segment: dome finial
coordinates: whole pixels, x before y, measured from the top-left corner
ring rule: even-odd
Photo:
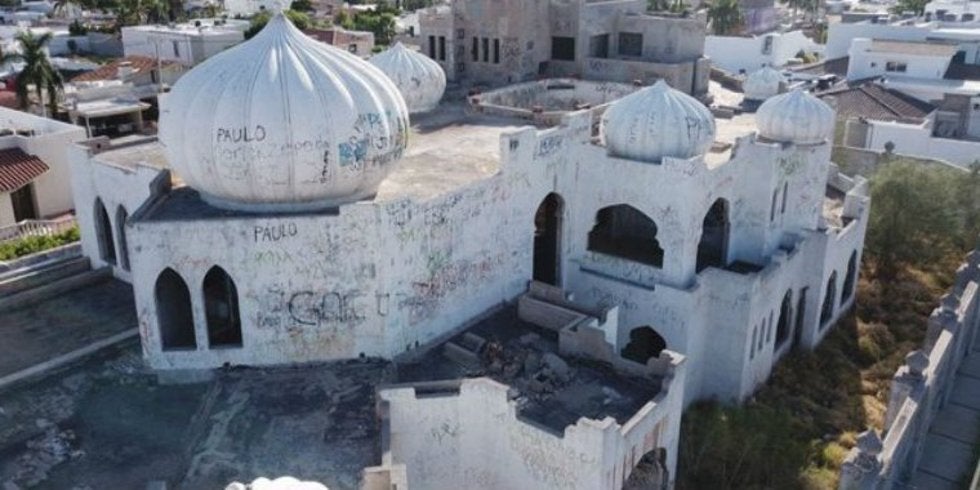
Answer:
[[[291,0],[273,0],[271,5],[273,6],[271,10],[273,14],[284,14],[285,11],[288,10],[291,5]]]

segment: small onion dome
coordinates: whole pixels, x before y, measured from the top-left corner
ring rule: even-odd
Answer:
[[[672,88],[662,80],[651,86],[640,90],[620,99],[612,104],[604,114],[602,120],[602,130],[608,153],[617,157],[650,162],[659,162],[663,157],[688,158],[705,153],[711,145],[715,135],[715,121],[708,108],[692,97]]]
[[[369,61],[387,75],[395,83],[405,100],[410,113],[416,113],[429,111],[435,108],[442,97],[446,87],[446,76],[441,66],[430,58],[405,46],[400,41],[392,47],[372,57]]]
[[[407,108],[395,85],[380,70],[351,54],[304,36],[280,11],[254,38],[207,60],[181,77],[161,103],[159,136],[172,168],[211,205],[228,209],[263,212],[316,210],[335,206],[374,195],[381,181],[400,157],[406,145],[409,124]]]
[[[745,98],[750,100],[763,101],[780,93],[781,84],[785,81],[783,76],[779,71],[767,66],[766,66],[748,75],[743,85],[743,90]]]
[[[760,135],[771,140],[801,144],[813,144],[820,143],[832,136],[835,123],[834,111],[825,103],[812,95],[797,88],[790,92],[770,98],[760,106],[756,113],[756,120]]]

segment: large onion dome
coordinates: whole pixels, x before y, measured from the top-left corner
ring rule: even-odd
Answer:
[[[769,66],[765,66],[749,75],[743,84],[743,91],[746,99],[758,101],[763,101],[780,93],[781,84],[786,80],[781,73]]]
[[[160,136],[170,164],[188,185],[198,190],[206,201],[218,207],[251,211],[295,211],[321,209],[371,196],[407,146],[408,111],[395,85],[377,68],[345,51],[313,40],[303,34],[279,12],[256,37],[213,57],[185,74],[161,101]]]
[[[812,95],[799,89],[770,98],[760,106],[756,114],[756,120],[760,135],[771,140],[801,144],[812,144],[821,143],[832,136],[835,123],[834,111],[825,103]]]
[[[410,49],[399,42],[392,47],[372,57],[369,61],[381,70],[395,83],[405,100],[410,113],[416,113],[429,111],[435,108],[441,99],[446,87],[446,76],[441,66],[430,58],[414,50]]]
[[[688,158],[705,153],[711,145],[715,135],[715,121],[708,108],[692,97],[672,88],[662,80],[654,85],[640,90],[613,103],[604,114],[602,120],[602,129],[607,150],[611,155],[623,158],[658,163],[663,157]]]

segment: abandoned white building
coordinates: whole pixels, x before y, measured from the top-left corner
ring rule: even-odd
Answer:
[[[365,488],[621,488],[643,464],[666,485],[673,479],[681,414],[686,403],[710,397],[741,401],[766,379],[775,362],[794,346],[813,347],[853,300],[869,205],[864,179],[841,176],[830,160],[833,113],[826,104],[798,90],[770,98],[758,111],[758,132],[741,135],[729,145],[716,145],[716,124],[707,107],[660,81],[610,104],[598,128],[591,110],[569,110],[554,127],[536,127],[450,102],[411,118],[398,89],[382,72],[353,55],[306,38],[279,14],[256,37],[199,65],[179,80],[161,103],[160,143],[99,152],[78,147],[74,162],[75,195],[85,255],[133,283],[144,355],[151,366],[162,371],[296,363],[375,356],[396,360],[399,383],[379,392],[383,458],[363,475]],[[546,96],[566,93],[603,99],[605,83],[565,81]]]
[[[704,55],[706,25],[704,18],[646,14],[647,3],[642,0],[571,1],[537,0],[530,2],[523,0],[455,0],[449,5],[441,5],[420,12],[420,43],[423,51],[443,67],[449,80],[497,85],[535,79],[541,76],[559,77],[576,75],[586,79],[628,82],[639,80],[647,84],[663,78],[674,88],[697,97],[706,95],[711,62]]]

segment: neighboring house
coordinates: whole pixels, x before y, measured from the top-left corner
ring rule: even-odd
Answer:
[[[847,73],[847,80],[857,80],[887,75],[893,76],[937,80],[942,79],[949,68],[952,59],[958,50],[957,45],[935,42],[893,41],[858,38],[852,42],[849,54],[850,60]]]
[[[646,14],[647,2],[640,0],[607,1],[509,0],[458,0],[450,6],[444,5],[420,11],[420,40],[422,51],[442,65],[449,80],[497,85],[531,80],[541,77],[579,76],[585,79],[650,83],[663,78],[674,88],[696,96],[707,94],[710,60],[704,56],[705,18]]]
[[[333,28],[329,29],[308,29],[303,31],[306,35],[325,43],[346,50],[351,53],[363,57],[371,54],[375,44],[374,33],[365,31],[355,31],[338,28]]]
[[[118,81],[132,84],[139,99],[155,98],[156,94],[171,86],[186,71],[185,67],[178,63],[170,61],[160,60],[151,57],[131,55],[112,61],[94,70],[73,77],[66,87],[66,97],[69,98],[74,91],[83,89],[88,84],[95,82]]]
[[[159,25],[147,25],[131,26],[122,28],[122,39],[125,56],[136,55],[176,62],[188,67],[193,66],[218,53],[243,41],[245,31],[249,26],[249,21],[216,19],[197,19],[193,24],[187,23],[167,26]]]
[[[763,66],[784,67],[800,53],[821,53],[823,48],[798,30],[784,33],[771,33],[759,36],[706,36],[704,54],[709,57],[713,65],[733,73],[744,71],[750,73]]]
[[[74,208],[70,176],[68,152],[71,145],[86,138],[84,130],[76,126],[6,108],[0,108],[0,227],[29,219],[37,219],[58,215],[69,211]]]

